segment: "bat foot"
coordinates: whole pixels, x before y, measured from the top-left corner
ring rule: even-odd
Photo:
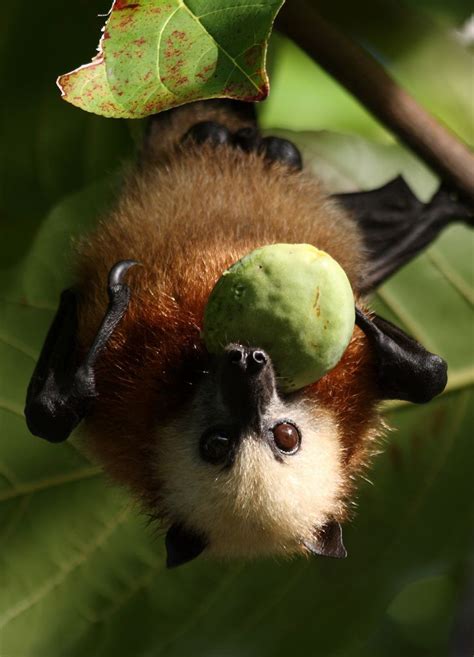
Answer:
[[[248,153],[255,152],[263,154],[265,160],[271,163],[279,162],[296,171],[301,171],[303,166],[301,154],[297,147],[290,141],[282,138],[269,136],[262,138],[257,128],[250,126],[241,128],[232,134],[224,125],[213,121],[204,121],[196,124],[190,128],[182,138],[182,144],[192,140],[195,144],[200,145],[208,143],[214,146],[229,145]]]
[[[259,149],[261,142],[261,137],[257,128],[251,127],[245,127],[236,131],[233,138],[233,144],[242,150],[247,153],[256,151]]]
[[[303,167],[302,157],[297,147],[290,141],[282,138],[269,136],[262,139],[260,149],[260,151],[264,153],[265,159],[271,162],[280,162],[297,171],[301,171]]]
[[[301,171],[303,166],[301,154],[296,146],[290,141],[282,138],[270,136],[262,138],[257,129],[250,127],[239,129],[234,135],[234,145],[246,152],[257,152],[262,153],[268,162],[280,162],[285,165],[294,170]]]
[[[232,143],[232,137],[230,132],[224,125],[211,121],[203,121],[192,126],[184,136],[182,140],[184,143],[190,139],[198,145],[209,143],[213,146],[218,146]]]

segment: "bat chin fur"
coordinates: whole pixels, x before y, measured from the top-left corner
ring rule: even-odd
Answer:
[[[297,453],[276,458],[264,435],[255,431],[244,431],[240,438],[232,467],[222,467],[203,462],[197,449],[196,439],[206,427],[202,417],[202,405],[199,394],[186,410],[160,429],[156,442],[155,469],[160,496],[158,504],[167,516],[206,538],[209,554],[217,556],[253,557],[274,554],[287,555],[304,552],[304,545],[329,519],[342,518],[344,514],[343,493],[344,485],[343,458],[337,424],[329,412],[309,407],[304,401],[295,400],[288,402],[274,401],[268,411],[269,418],[289,418],[300,428],[301,444]]]

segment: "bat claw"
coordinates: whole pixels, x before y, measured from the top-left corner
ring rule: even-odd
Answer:
[[[231,141],[231,134],[225,126],[219,123],[212,121],[203,121],[192,126],[184,136],[182,140],[184,142],[191,138],[198,145],[209,143],[213,146],[219,146],[225,144],[229,144]]]
[[[234,133],[233,142],[235,146],[248,153],[256,150],[260,147],[261,139],[258,129],[252,126],[248,126],[238,130]]]
[[[262,139],[260,150],[263,152],[266,159],[271,162],[280,162],[297,171],[301,171],[303,167],[302,157],[297,147],[290,141],[282,138],[269,136]]]
[[[129,259],[117,262],[111,269],[108,276],[108,286],[109,290],[114,287],[122,284],[122,279],[126,272],[133,266],[141,264],[137,261]]]

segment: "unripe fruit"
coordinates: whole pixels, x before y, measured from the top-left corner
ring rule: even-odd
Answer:
[[[203,336],[208,352],[220,354],[229,343],[237,343],[265,350],[271,357],[276,374],[278,387],[287,392],[296,390],[317,380],[336,365],[342,356],[352,336],[355,319],[354,297],[348,278],[339,264],[328,254],[308,244],[273,244],[256,249],[231,266],[220,278],[211,293],[205,310]]]

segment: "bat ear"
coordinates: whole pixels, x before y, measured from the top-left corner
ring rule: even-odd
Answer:
[[[199,536],[183,528],[183,526],[178,524],[173,524],[168,531],[166,535],[165,542],[167,553],[167,557],[166,564],[167,568],[173,568],[184,564],[194,559],[200,555],[206,547],[206,542]]]
[[[408,401],[415,403],[426,403],[444,390],[447,382],[447,364],[442,358],[429,352],[419,343],[390,322],[376,315],[369,318],[356,307],[356,323],[367,336],[374,350],[377,370],[378,385],[381,399],[396,399]]]
[[[330,521],[321,529],[316,532],[314,538],[309,540],[305,541],[304,545],[312,554],[336,558],[343,558],[347,557],[347,551],[343,543],[342,534],[342,528],[339,522],[334,521]]]

